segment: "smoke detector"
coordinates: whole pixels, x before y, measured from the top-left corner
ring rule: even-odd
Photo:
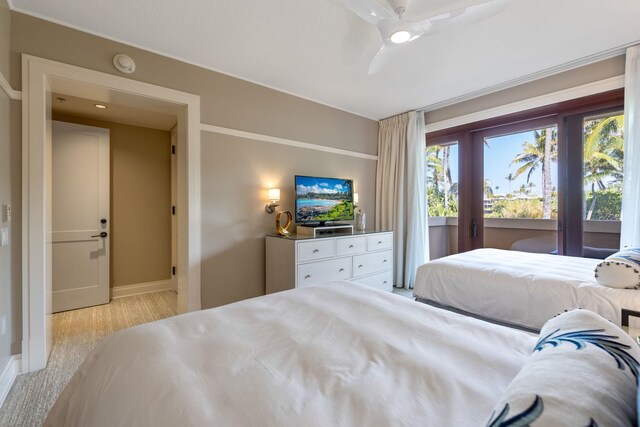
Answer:
[[[116,69],[121,72],[126,74],[130,74],[134,72],[136,67],[135,63],[132,58],[127,55],[123,54],[118,54],[113,57],[113,63]]]

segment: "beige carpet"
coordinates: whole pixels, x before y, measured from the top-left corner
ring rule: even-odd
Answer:
[[[90,350],[104,337],[118,330],[176,315],[177,295],[171,291],[163,291],[111,300],[110,304],[54,314],[53,319],[53,345],[47,367],[41,371],[18,376],[0,411],[0,426],[41,426],[49,410],[61,392]]]

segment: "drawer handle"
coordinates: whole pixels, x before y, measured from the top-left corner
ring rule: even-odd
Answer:
[[[382,282],[384,283],[382,284],[387,284],[387,280],[386,280]]]
[[[339,272],[343,272],[344,270],[344,268],[340,268],[339,271]]]
[[[378,241],[379,246],[381,243],[382,245],[382,241]]]
[[[319,251],[319,249],[315,249],[314,248],[313,253],[318,253]]]
[[[355,246],[353,245],[349,245],[349,248],[353,248]]]
[[[383,263],[386,263],[388,261],[385,259],[384,258]]]
[[[362,268],[364,266],[362,265],[358,265],[358,268]]]
[[[311,277],[310,273],[309,275],[308,273],[305,277],[305,279],[307,279]]]

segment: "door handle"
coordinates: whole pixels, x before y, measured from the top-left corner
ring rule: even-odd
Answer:
[[[96,235],[92,235],[91,237],[93,238],[97,237],[106,238],[108,235],[108,233],[103,231],[103,232],[100,233]]]
[[[477,223],[475,219],[471,221],[471,235],[474,239],[478,237]]]

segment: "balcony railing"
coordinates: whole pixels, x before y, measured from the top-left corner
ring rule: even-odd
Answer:
[[[524,239],[534,239],[546,242],[556,242],[557,220],[535,219],[485,218],[484,246],[502,249],[511,249],[513,244]],[[435,259],[458,252],[457,238],[458,217],[429,217],[430,259]],[[619,247],[620,231],[620,221],[588,221],[584,220],[584,245],[601,248],[614,248]]]

